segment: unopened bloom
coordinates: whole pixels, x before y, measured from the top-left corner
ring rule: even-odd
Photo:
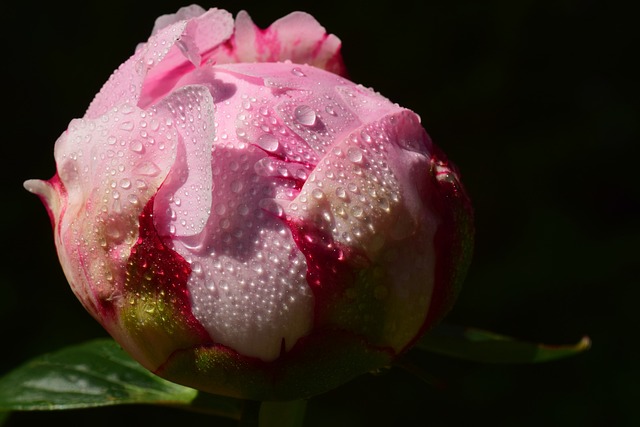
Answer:
[[[56,175],[48,181],[30,180],[24,186],[41,197],[50,212],[58,255],[71,288],[88,311],[141,364],[164,378],[210,392],[261,400],[302,398],[326,391],[358,375],[390,363],[450,309],[469,260],[472,230],[470,206],[455,169],[430,141],[417,115],[375,92],[346,79],[338,38],[328,34],[310,15],[296,11],[263,30],[256,27],[244,11],[234,19],[227,11],[191,6],[158,19],[148,42],[139,45],[134,55],[114,72],[90,105],[83,118],[73,120],[55,144]]]

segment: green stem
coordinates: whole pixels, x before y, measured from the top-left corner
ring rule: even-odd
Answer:
[[[294,400],[296,401],[272,402],[262,402],[259,413],[259,427],[302,427],[303,425],[307,402],[306,400]]]

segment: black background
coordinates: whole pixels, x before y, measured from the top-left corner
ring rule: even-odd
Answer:
[[[465,363],[432,356],[425,360],[426,369],[449,385],[440,391],[395,368],[381,376],[367,376],[310,401],[308,425],[407,425],[458,426],[474,424],[512,425],[627,426],[639,421],[634,406],[638,398],[637,308],[640,301],[638,266],[639,227],[637,70],[632,68],[638,45],[634,37],[637,14],[616,1],[425,1],[364,2],[240,1],[201,2],[201,6],[225,8],[234,14],[245,8],[261,28],[294,10],[306,10],[343,41],[343,55],[352,79],[419,113],[429,134],[459,167],[476,211],[477,242],[474,260],[459,302],[446,320],[450,323],[480,327],[525,339],[556,344],[571,343],[588,334],[594,347],[578,357],[540,365],[512,366]],[[0,303],[1,375],[32,356],[106,334],[73,297],[57,261],[47,214],[38,199],[21,188],[25,178],[49,178],[54,174],[53,144],[72,118],[81,117],[92,98],[114,69],[131,55],[137,43],[146,40],[156,17],[188,4],[175,1],[138,2],[115,0],[106,2],[14,2],[3,7],[3,54],[2,206],[3,246]],[[62,412],[18,413],[11,416],[6,426],[24,426],[35,422],[90,423],[95,426],[144,422],[150,425],[234,425],[230,422],[165,408],[132,406]]]

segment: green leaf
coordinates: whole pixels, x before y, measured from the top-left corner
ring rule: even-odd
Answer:
[[[588,349],[592,343],[586,335],[577,344],[561,345],[552,345],[522,341],[506,336],[479,329],[454,326],[450,325],[440,325],[417,342],[415,348],[422,350],[452,357],[476,362],[489,363],[536,363],[550,361],[575,355]]]
[[[145,369],[121,349],[112,339],[98,339],[40,356],[31,360],[0,378],[0,411],[21,410],[46,410],[83,408],[123,404],[156,404],[184,406],[237,416],[242,400],[204,394],[200,397],[197,390],[166,381]]]

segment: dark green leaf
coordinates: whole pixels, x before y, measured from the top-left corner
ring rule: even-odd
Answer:
[[[45,410],[82,408],[122,404],[154,404],[189,405],[198,395],[197,390],[178,385],[162,379],[148,371],[128,356],[113,340],[99,339],[40,356],[33,359],[0,378],[0,411],[19,410]]]
[[[415,348],[460,359],[486,363],[533,363],[544,362],[575,355],[589,348],[591,344],[590,339],[585,336],[577,344],[563,345],[551,345],[522,341],[509,337],[491,332],[473,328],[460,327],[449,325],[440,325],[426,335],[416,344]]]

